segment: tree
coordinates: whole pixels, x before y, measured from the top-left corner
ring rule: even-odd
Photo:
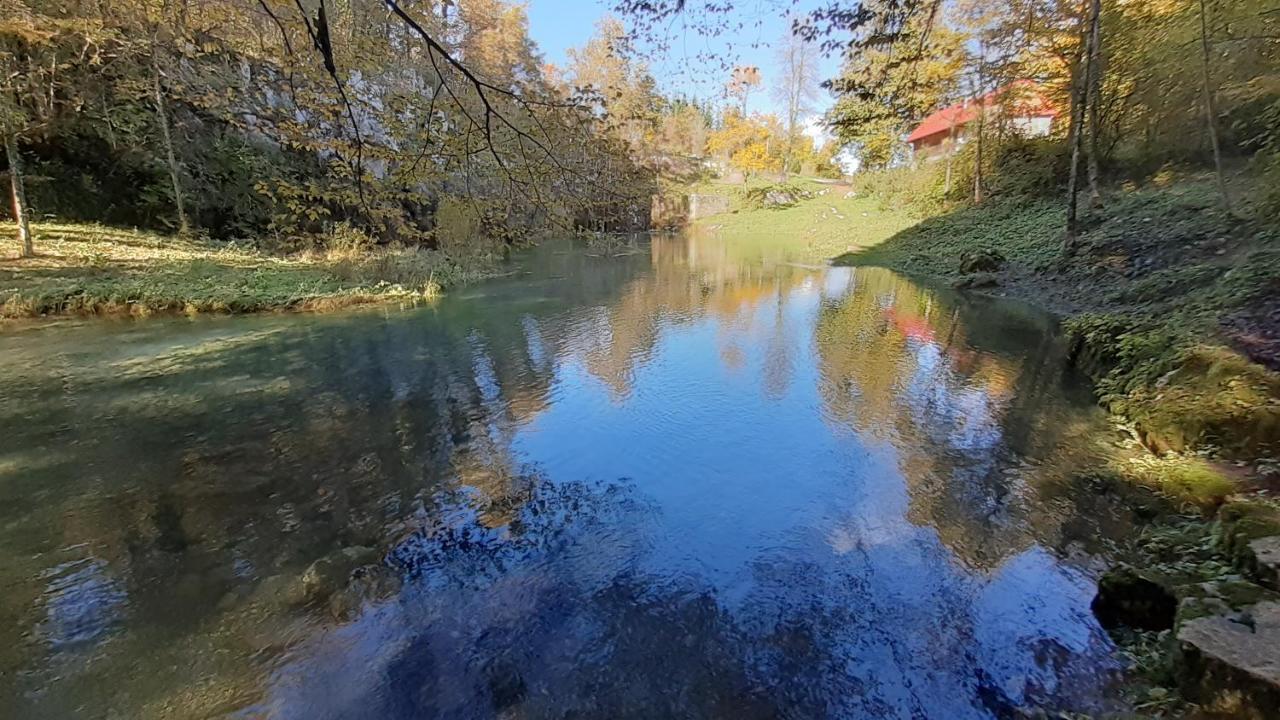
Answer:
[[[101,29],[79,21],[40,13],[12,0],[0,0],[0,129],[8,167],[9,203],[16,226],[16,237],[21,258],[34,255],[34,241],[24,175],[21,143],[37,135],[50,136],[69,109],[78,107],[91,86],[90,79],[102,45],[110,39]]]
[[[748,111],[748,102],[749,96],[753,89],[761,84],[761,75],[758,66],[737,66],[732,71],[730,80],[727,84],[726,89],[730,98],[735,98],[739,101],[740,112],[745,116]]]
[[[1092,65],[1094,56],[1093,44],[1099,35],[1097,29],[1101,15],[1101,0],[1090,0],[1090,9],[1085,33],[1086,41],[1082,51],[1083,69],[1078,73],[1073,99],[1069,134],[1071,141],[1071,161],[1068,180],[1066,228],[1062,250],[1064,257],[1068,258],[1074,253],[1078,232],[1078,201],[1080,166],[1085,128],[1085,119],[1090,96]]]
[[[788,30],[779,41],[776,56],[779,68],[779,78],[774,90],[775,99],[782,103],[785,113],[786,149],[783,166],[785,171],[794,171],[792,164],[795,146],[803,115],[811,111],[811,103],[816,99],[819,89],[818,66],[818,48],[792,30]]]
[[[769,171],[776,171],[782,169],[784,142],[782,126],[778,119],[772,116],[743,116],[733,107],[724,114],[721,128],[710,134],[707,143],[707,151],[748,175]]]
[[[1200,41],[1201,51],[1204,105],[1207,131],[1211,145],[1217,183],[1223,205],[1228,213],[1233,212],[1229,193],[1226,185],[1220,145],[1217,128],[1218,116],[1212,78],[1211,62],[1212,52],[1209,34],[1208,12],[1206,0],[1199,0]]]
[[[997,120],[997,139],[1003,134],[1002,109],[1020,98],[1008,91],[1014,81],[1025,77],[1024,63],[1031,48],[1029,26],[1030,14],[1024,19],[1017,6],[1022,0],[957,0],[956,6],[959,26],[973,38],[976,51],[971,59],[969,72],[970,100],[977,113],[972,140],[974,154],[972,199],[975,204],[983,202],[986,192],[984,170],[988,155],[988,119]]]
[[[842,144],[854,144],[865,168],[883,168],[899,154],[906,130],[957,95],[965,60],[964,37],[935,18],[919,16],[897,31],[900,41],[892,46],[866,45],[850,55],[839,76],[829,84],[838,99],[826,119]],[[885,28],[873,24],[865,29],[868,36],[880,34]]]
[[[695,101],[680,97],[668,101],[662,111],[657,141],[660,148],[669,153],[681,155],[700,156],[705,150],[711,122],[710,111]]]
[[[639,150],[656,129],[658,122],[658,99],[655,82],[644,64],[633,61],[627,47],[627,34],[619,19],[607,16],[597,22],[595,34],[583,48],[569,50],[569,76],[577,91],[585,94],[591,107],[609,131],[626,142],[632,150]]]
[[[1102,99],[1102,89],[1104,74],[1102,47],[1102,11],[1101,0],[1092,0],[1090,13],[1089,37],[1086,43],[1088,54],[1085,66],[1086,100],[1088,115],[1089,148],[1088,153],[1088,171],[1090,187],[1090,204],[1093,209],[1100,209],[1103,204],[1100,187],[1100,170]]]
[[[167,99],[162,87],[160,63],[158,56],[157,30],[153,27],[151,40],[150,57],[151,80],[156,117],[171,183],[175,207],[179,225],[179,232],[184,235],[189,233],[190,227],[185,204],[181,179],[181,172],[174,148],[170,126],[169,114],[166,108]]]
[[[748,176],[764,172],[775,171],[782,167],[779,159],[772,157],[765,142],[757,140],[752,142],[734,153],[731,159],[732,164]]]
[[[777,0],[738,0],[732,3],[721,0],[614,0],[614,10],[632,21],[632,34],[642,45],[660,53],[670,51],[673,27],[703,37],[716,37],[745,26],[744,18],[754,18],[755,28],[764,27],[770,16],[789,21],[800,35],[810,41],[820,41],[825,51],[863,50],[872,47],[883,48],[899,39],[901,30],[919,17],[933,17],[943,5],[942,0],[831,0],[817,4],[815,8],[794,16],[795,1],[781,2]]]
[[[3,132],[10,185],[10,192],[12,213],[17,227],[16,236],[19,246],[19,256],[25,258],[34,256],[33,239],[28,214],[28,208],[22,172],[22,165],[15,132],[6,128]]]
[[[10,190],[10,206],[16,226],[16,237],[20,257],[31,257],[34,252],[18,139],[28,120],[20,99],[25,89],[19,79],[21,75],[22,57],[27,51],[25,47],[47,42],[48,36],[38,31],[30,17],[15,16],[6,20],[0,28],[4,33],[0,36],[0,82],[4,91],[0,96],[0,133],[3,137]]]

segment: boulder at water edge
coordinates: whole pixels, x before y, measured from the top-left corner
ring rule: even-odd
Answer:
[[[1184,696],[1212,712],[1249,720],[1280,718],[1280,602],[1268,600],[1229,614],[1212,614],[1183,622],[1176,633],[1179,648],[1178,669],[1179,682]]]

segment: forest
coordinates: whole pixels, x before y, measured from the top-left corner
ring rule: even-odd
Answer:
[[[859,442],[853,466],[822,465],[865,481],[879,441],[897,457],[908,515],[809,531],[843,556],[915,536],[906,562],[928,565],[935,540],[981,582],[1033,546],[1089,580],[1087,650],[1045,629],[1036,653],[1066,657],[1042,687],[998,690],[972,646],[962,653],[974,666],[975,716],[1106,716],[1118,707],[1144,716],[1272,718],[1280,701],[1280,266],[1280,0],[603,0],[558,23],[581,31],[560,51],[532,19],[542,0],[0,0],[0,173],[9,201],[0,225],[0,340],[37,340],[0,379],[0,428],[23,447],[0,447],[0,473],[69,488],[64,466],[30,460],[70,426],[87,441],[66,445],[102,467],[133,439],[103,435],[115,409],[71,422],[45,400],[97,386],[155,403],[126,424],[212,488],[215,466],[242,470],[235,450],[149,435],[172,422],[192,438],[214,422],[182,403],[188,375],[204,385],[254,378],[229,406],[250,417],[277,392],[295,409],[267,418],[280,447],[236,431],[274,482],[297,471],[317,484],[278,509],[220,497],[227,514],[266,524],[317,501],[327,556],[289,538],[290,558],[252,550],[274,573],[226,591],[230,608],[298,580],[313,611],[319,572],[327,599],[353,589],[357,609],[390,572],[432,572],[502,545],[513,568],[547,549],[520,533],[561,532],[535,505],[564,491],[624,503],[591,528],[614,541],[618,516],[650,530],[645,479],[623,478],[624,491],[550,480],[558,467],[612,479],[633,468],[627,432],[600,466],[539,446],[549,435],[570,448],[575,432],[529,431],[573,398],[582,429],[660,396],[627,429],[670,477],[683,477],[663,452],[716,449],[715,460],[757,482],[740,457],[818,417]],[[213,333],[213,321],[278,324],[199,342],[113,381],[77,375],[113,367],[106,339]],[[167,537],[170,507],[189,488],[126,514],[141,523],[101,544],[137,563]],[[776,630],[749,661],[718,634],[703,650],[745,676],[816,642],[807,627]],[[772,412],[710,394],[704,371],[732,387],[760,362],[760,379],[740,384],[781,405],[811,372],[815,397]],[[1045,688],[1069,685],[1079,661],[1094,680],[1114,670],[1134,685],[1083,710]],[[360,429],[305,464],[285,455],[359,416],[377,417],[384,430]],[[720,587],[679,609],[718,629],[739,623]],[[435,511],[464,515],[471,496],[426,493],[427,479],[477,488],[479,515],[455,526],[421,519]],[[531,689],[484,664],[478,693],[530,702]],[[647,578],[635,574],[603,624],[642,614]],[[711,535],[724,486],[714,487],[707,526],[675,538],[722,551],[734,541]],[[707,716],[724,716],[746,692],[705,680]],[[396,476],[386,508],[363,496],[339,513],[327,502]],[[749,419],[741,425],[677,425],[693,406]],[[87,370],[60,339],[63,325],[94,338]],[[785,503],[753,484],[760,522]],[[277,350],[290,356],[290,371],[258,381]],[[402,567],[395,553],[427,553],[426,570]],[[333,364],[350,355],[361,373],[358,388]],[[843,610],[824,608],[823,626],[838,636]],[[334,559],[356,547],[366,575]],[[1123,526],[1084,532],[1075,515]],[[508,568],[495,561],[479,575],[506,583]],[[1075,382],[1087,386],[1088,412],[1073,405]],[[130,475],[130,488],[154,482],[148,466]],[[420,397],[428,414],[381,394]],[[289,388],[304,380],[326,409]],[[30,382],[46,363],[67,375]],[[395,326],[401,310],[430,329]],[[645,395],[646,372],[670,383]],[[912,637],[884,644],[910,656]],[[396,662],[418,673],[416,654]],[[1044,597],[1013,594],[1027,608]]]

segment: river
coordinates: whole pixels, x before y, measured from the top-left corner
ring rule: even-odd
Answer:
[[[811,268],[719,238],[654,237],[600,250],[554,243],[518,256],[508,277],[462,289],[427,307],[332,314],[72,322],[11,328],[0,339],[0,701],[10,718],[948,718],[1004,718],[1020,706],[1093,713],[1117,706],[1120,656],[1089,610],[1108,535],[1117,532],[1100,498],[1070,483],[1071,470],[1104,451],[1105,417],[1067,372],[1054,320],[1026,306],[933,288],[879,269]],[[361,557],[355,577],[307,596],[301,579],[318,559]]]

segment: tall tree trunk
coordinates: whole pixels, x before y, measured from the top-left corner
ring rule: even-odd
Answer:
[[[955,154],[955,125],[954,118],[950,125],[946,151],[946,162],[944,180],[944,199],[949,199],[951,191],[953,170],[953,162]]]
[[[1062,249],[1063,258],[1070,258],[1074,253],[1078,237],[1078,197],[1080,186],[1080,164],[1083,148],[1084,122],[1089,98],[1088,64],[1092,51],[1092,8],[1090,14],[1090,26],[1085,34],[1085,46],[1083,51],[1078,57],[1078,65],[1083,64],[1077,71],[1073,90],[1071,122],[1069,131],[1071,147],[1071,157],[1068,184],[1068,192],[1066,226]]]
[[[1100,183],[1101,90],[1103,70],[1101,59],[1101,0],[1091,0],[1089,46],[1089,51],[1086,72],[1088,88],[1089,147],[1088,152],[1088,173],[1090,188],[1090,203],[1092,208],[1099,209],[1103,206]]]
[[[1209,37],[1206,0],[1199,0],[1200,16],[1200,34],[1202,54],[1202,70],[1203,92],[1206,116],[1206,125],[1211,144],[1217,182],[1223,205],[1228,213],[1232,213],[1232,204],[1226,183],[1217,128],[1217,112],[1215,95],[1212,84],[1211,69],[1211,45]]]
[[[987,46],[985,41],[978,41],[978,78],[974,88],[974,101],[978,109],[978,135],[974,148],[973,175],[973,200],[975,205],[983,201],[982,172],[983,135],[986,135],[987,113],[986,97],[982,91],[986,90],[987,54]]]
[[[6,154],[9,167],[12,212],[17,228],[17,238],[19,245],[20,257],[30,257],[34,255],[33,239],[28,216],[28,208],[23,180],[21,160],[15,134],[6,133],[4,141]]]
[[[180,169],[174,149],[164,95],[161,84],[159,64],[153,35],[153,41],[151,55],[152,76],[155,108],[160,129],[173,191],[180,233],[185,235],[191,230],[186,211],[180,176]]]
[[[985,87],[985,44],[980,42],[979,51],[980,55],[979,60],[976,94],[977,114],[977,134],[976,138],[973,195],[974,204],[981,204],[984,199],[984,188],[983,171],[985,120],[986,112],[984,91]]]

